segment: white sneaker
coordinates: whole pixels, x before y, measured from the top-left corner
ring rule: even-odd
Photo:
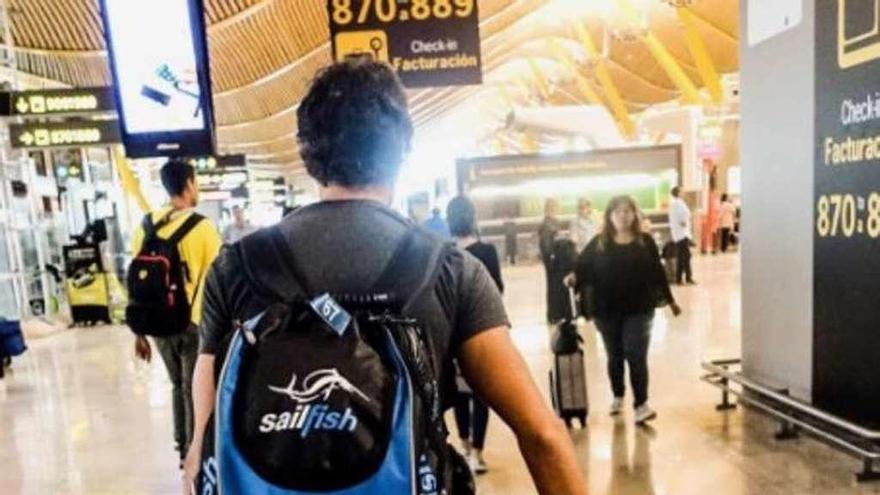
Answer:
[[[614,398],[611,405],[610,410],[610,415],[613,416],[620,415],[623,410],[624,402],[624,398]]]
[[[646,404],[643,405],[635,409],[635,420],[636,424],[642,425],[649,421],[656,419],[657,413]]]
[[[482,452],[478,450],[474,450],[472,454],[468,459],[468,463],[471,469],[475,474],[480,475],[484,474],[488,472],[488,468],[482,456]]]

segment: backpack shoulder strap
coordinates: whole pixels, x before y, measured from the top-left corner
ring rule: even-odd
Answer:
[[[168,238],[168,242],[174,245],[176,245],[198,225],[205,217],[197,213],[193,212],[189,216],[177,230]],[[164,221],[159,224],[163,225],[168,222]],[[157,226],[156,230],[158,230]]]
[[[142,220],[142,226],[145,236],[144,235],[145,240],[149,240],[153,238],[157,237],[159,230],[169,223],[174,212],[172,209],[156,222],[153,222],[153,213],[147,213]]]
[[[389,263],[372,288],[374,293],[387,295],[389,299],[399,304],[402,313],[406,314],[411,307],[428,289],[433,288],[439,277],[443,261],[452,248],[452,244],[440,241],[417,226],[411,226],[398,246]]]
[[[258,294],[267,299],[286,302],[290,302],[307,297],[309,293],[305,285],[282,232],[276,225],[272,227],[261,229],[234,244],[234,248],[239,258],[239,262],[249,286]]]
[[[408,316],[412,305],[423,295],[434,288],[438,282],[444,261],[454,248],[452,243],[442,241],[416,226],[411,226],[387,267],[374,286],[374,292],[388,294],[393,303],[402,304],[400,308],[402,316]],[[405,325],[392,334],[407,366],[415,389],[425,407],[424,418],[428,442],[437,457],[438,469],[444,486],[450,486],[448,469],[451,465],[446,443],[447,431],[443,417],[437,364],[434,358],[435,346],[430,329],[416,326]],[[394,298],[397,294],[405,297]]]
[[[143,218],[141,224],[144,234],[144,240],[150,240],[156,236],[156,229],[153,223],[151,213],[147,213]]]

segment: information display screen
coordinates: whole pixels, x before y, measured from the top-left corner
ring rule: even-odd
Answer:
[[[148,2],[125,0],[101,0],[114,77],[115,94],[118,101],[125,145],[129,156],[193,155],[210,154],[213,143],[210,85],[201,0],[152,0]]]

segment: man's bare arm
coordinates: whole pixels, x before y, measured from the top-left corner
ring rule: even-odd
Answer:
[[[184,493],[187,494],[198,473],[200,468],[202,448],[208,422],[214,407],[216,388],[214,376],[215,364],[215,356],[210,354],[200,354],[195,365],[192,387],[194,419],[193,438],[184,463]]]
[[[541,494],[564,495],[587,495],[586,483],[577,462],[573,444],[562,422],[547,406],[531,377],[525,362],[511,340],[508,329],[501,326],[478,334],[463,343],[458,358],[463,374],[473,389],[505,422],[516,433],[521,453],[527,464],[537,489]]]

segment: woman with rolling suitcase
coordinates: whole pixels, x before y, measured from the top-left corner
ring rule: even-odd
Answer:
[[[622,413],[625,390],[625,366],[629,367],[630,381],[634,396],[635,422],[640,425],[656,418],[657,413],[648,406],[648,387],[649,377],[647,357],[655,308],[669,305],[674,315],[682,313],[671,292],[656,244],[650,235],[642,232],[638,206],[630,196],[620,196],[612,199],[605,211],[604,230],[580,253],[575,274],[575,284],[581,297],[584,316],[593,318],[602,337],[608,358],[608,371],[614,398],[611,408],[611,415]]]

